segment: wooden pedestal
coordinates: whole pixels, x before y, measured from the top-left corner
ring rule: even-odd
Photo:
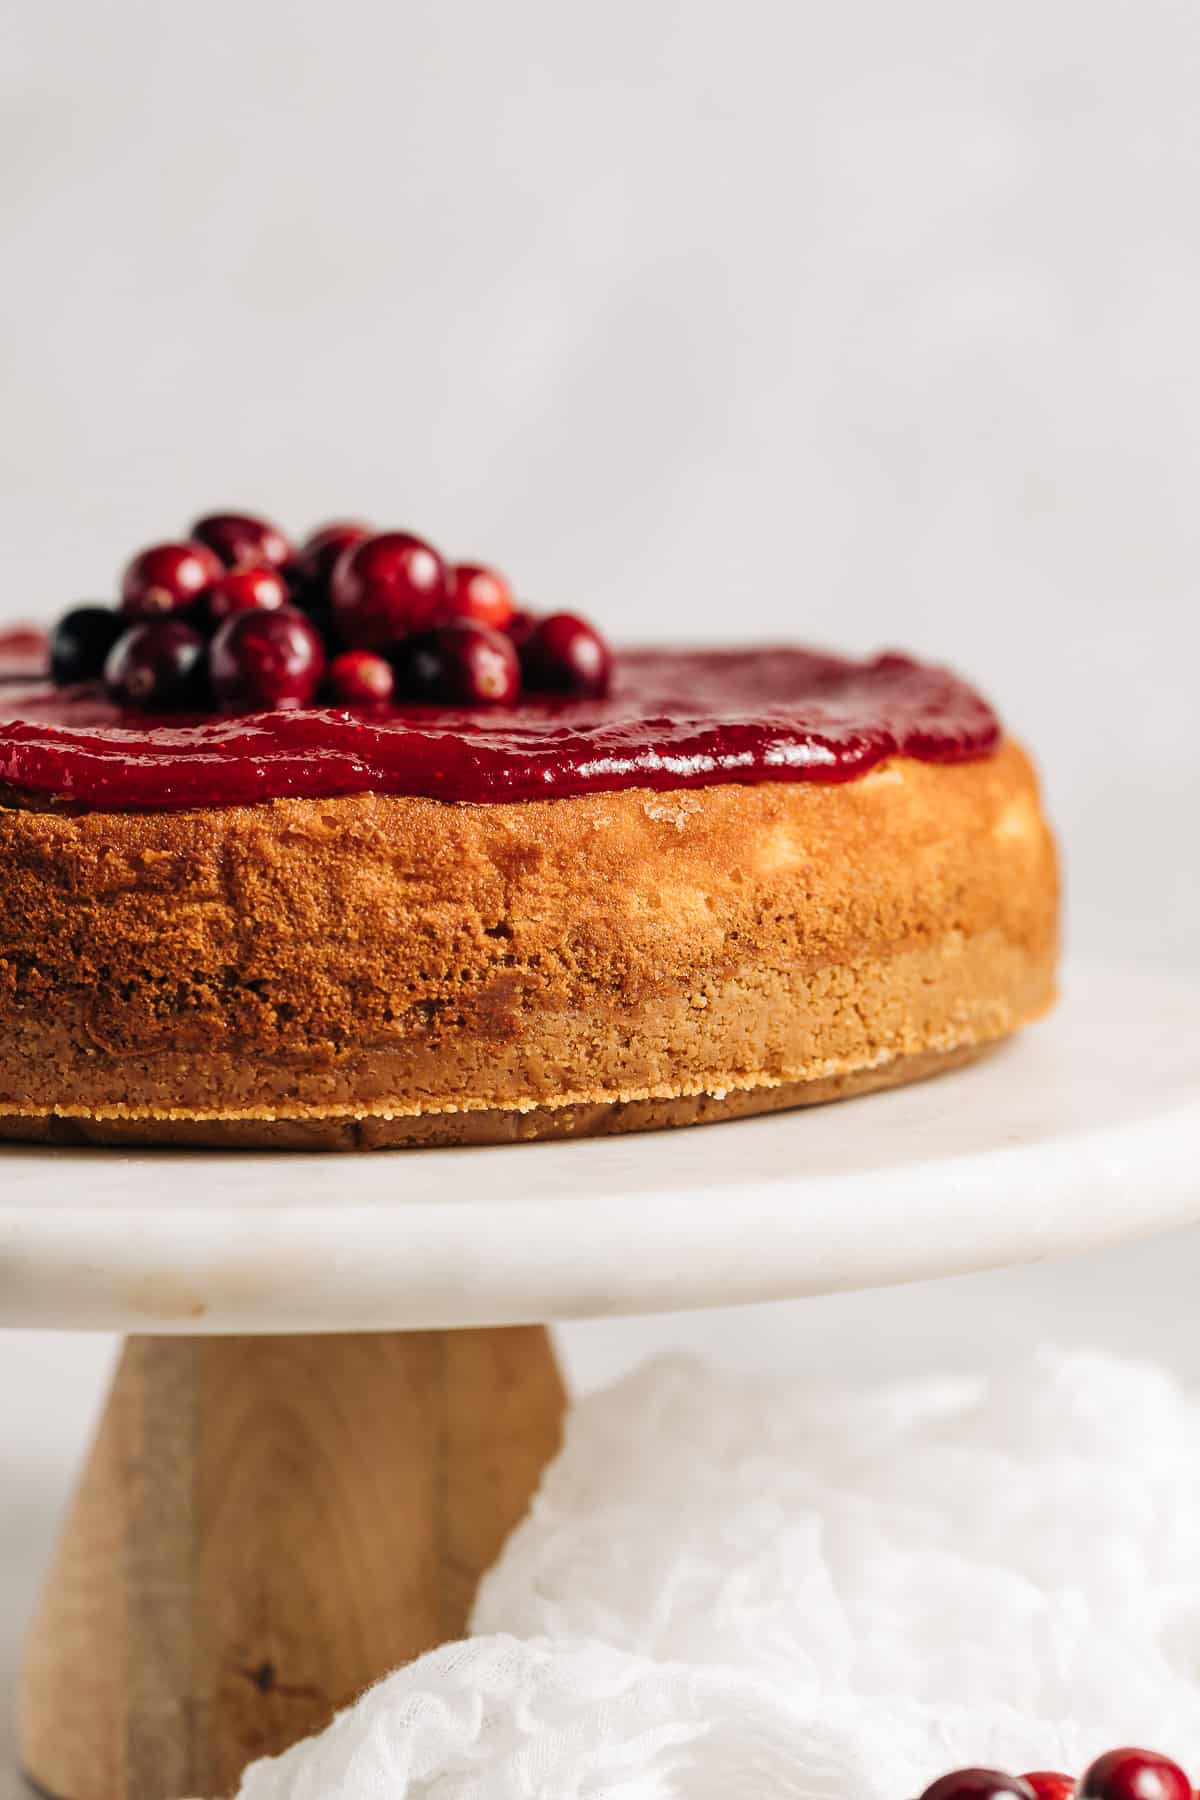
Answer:
[[[55,1800],[154,1800],[231,1794],[246,1763],[319,1729],[373,1680],[436,1644],[461,1635],[477,1582],[524,1511],[559,1437],[564,1392],[546,1333],[538,1327],[346,1336],[131,1339],[126,1343],[92,1453],[70,1512],[29,1642],[20,1698],[21,1754],[28,1777]]]

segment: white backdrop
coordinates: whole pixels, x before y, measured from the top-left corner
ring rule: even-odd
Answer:
[[[588,608],[618,637],[797,636],[857,649],[892,643],[948,658],[977,676],[1038,750],[1069,849],[1076,940],[1102,953],[1194,956],[1200,810],[1200,427],[1200,12],[1191,0],[906,1],[512,0],[207,0],[201,8],[143,0],[7,0],[0,37],[0,539],[6,611],[40,616],[107,590],[129,550],[219,503],[264,508],[296,528],[347,509],[498,561],[534,604]],[[877,1368],[962,1354],[1055,1328],[1159,1349],[1200,1370],[1190,1331],[1195,1238],[1164,1246],[930,1290],[652,1326],[579,1327],[567,1347],[582,1380],[629,1360],[650,1340],[709,1344],[744,1360],[825,1359]],[[9,1463],[27,1465],[40,1444],[57,1471],[97,1379],[93,1347],[21,1338],[0,1346]],[[43,1509],[12,1486],[0,1538]]]

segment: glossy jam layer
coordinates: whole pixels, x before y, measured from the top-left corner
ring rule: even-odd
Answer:
[[[951,673],[892,654],[861,663],[790,647],[684,651],[628,650],[619,656],[613,691],[605,700],[570,701],[531,697],[512,709],[322,708],[249,715],[155,718],[119,710],[93,688],[57,690],[46,681],[32,681],[0,642],[0,783],[87,807],[139,811],[235,804],[286,796],[329,797],[370,791],[485,803],[559,797],[630,787],[671,788],[774,781],[845,782],[898,754],[940,763],[974,759],[991,754],[1000,740],[1000,725],[986,701]]]

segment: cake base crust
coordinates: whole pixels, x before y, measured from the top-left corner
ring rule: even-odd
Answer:
[[[1012,742],[981,760],[943,766],[900,758],[846,784],[772,783],[673,791],[628,789],[557,800],[486,805],[369,795],[153,814],[83,812],[0,791],[0,1136],[34,1141],[320,1149],[503,1142],[660,1128],[815,1103],[930,1074],[1042,1016],[1055,998],[1058,884],[1054,847],[1027,756]]]
[[[0,1139],[62,1146],[319,1152],[490,1145],[603,1136],[716,1123],[837,1101],[930,1078],[981,1058],[996,1046],[984,1045],[902,1056],[878,1068],[725,1094],[575,1105],[519,1111],[495,1109],[400,1118],[252,1119],[135,1119],[64,1116],[32,1117],[0,1113]]]

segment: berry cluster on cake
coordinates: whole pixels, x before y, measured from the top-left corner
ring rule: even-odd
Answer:
[[[131,559],[114,605],[74,607],[54,628],[35,668],[27,634],[0,650],[0,1135],[54,1141],[342,1148],[503,1141],[703,1122],[855,1094],[954,1067],[1041,1014],[1053,1002],[1057,940],[1056,856],[1030,763],[980,694],[950,672],[892,652],[862,662],[790,646],[612,651],[577,611],[531,612],[494,568],[447,561],[421,537],[355,523],[324,526],[297,546],[265,519],[224,512]]]
[[[302,707],[321,699],[353,706],[404,698],[415,701],[510,704],[526,689],[594,695],[607,690],[610,662],[609,648],[586,621],[568,612],[537,619],[515,606],[509,585],[497,571],[478,564],[448,565],[431,545],[408,532],[374,533],[362,524],[341,522],[320,527],[295,551],[277,527],[247,514],[210,514],[196,521],[187,540],[157,543],[136,554],[123,573],[118,606],[78,606],[61,619],[51,641],[51,672],[60,686],[99,678],[114,702],[148,710]]]

